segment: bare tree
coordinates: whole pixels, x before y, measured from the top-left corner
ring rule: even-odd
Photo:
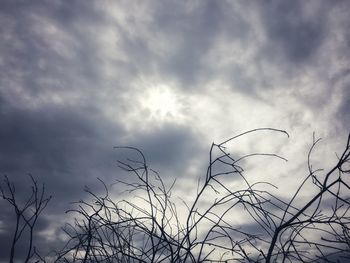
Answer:
[[[145,156],[139,149],[128,147],[123,148],[137,152],[140,158],[135,160],[131,159],[118,163],[121,168],[135,176],[136,182],[120,182],[134,198],[128,198],[116,201],[111,196],[105,184],[105,194],[100,196],[87,189],[86,190],[92,197],[91,201],[80,201],[74,211],[78,216],[74,224],[67,225],[66,232],[70,237],[69,243],[59,254],[57,261],[70,262],[247,262],[334,262],[348,259],[350,255],[349,238],[349,157],[350,151],[348,138],[345,148],[338,161],[330,171],[322,174],[320,170],[313,170],[310,157],[318,141],[314,139],[308,157],[309,173],[289,201],[267,190],[275,186],[267,181],[249,182],[241,165],[242,160],[258,155],[286,160],[282,157],[272,153],[253,153],[235,158],[226,151],[226,144],[249,133],[267,131],[289,135],[284,131],[268,128],[262,128],[249,131],[231,138],[219,144],[213,143],[210,150],[207,173],[202,183],[199,182],[197,192],[192,203],[186,204],[188,213],[179,215],[177,204],[172,196],[173,183],[168,189],[159,174],[148,167]],[[244,213],[255,225],[254,231],[246,230],[232,222],[232,216]],[[319,190],[307,200],[300,197],[309,181]],[[228,176],[234,176],[235,180],[239,179],[241,183],[237,190],[227,186]],[[212,198],[206,199],[208,193]]]
[[[44,183],[41,187],[38,186],[38,182],[29,174],[32,183],[31,188],[31,194],[24,200],[18,200],[18,198],[15,186],[9,179],[7,176],[4,176],[3,182],[3,186],[0,185],[0,196],[5,200],[13,207],[15,216],[15,226],[11,246],[9,260],[10,263],[14,263],[18,243],[25,238],[28,238],[25,242],[26,247],[26,255],[24,261],[26,263],[30,261],[37,252],[34,245],[33,238],[36,224],[39,217],[47,205],[51,198],[51,196],[46,196]]]
[[[349,166],[350,160],[350,134],[345,145],[346,146],[337,163],[327,172],[322,174],[322,170],[318,169],[314,170],[310,161],[310,157],[316,145],[320,140],[314,140],[308,155],[308,163],[309,173],[303,182],[296,191],[292,199],[290,199],[286,207],[282,207],[283,215],[279,220],[274,230],[270,245],[266,255],[266,262],[291,260],[305,262],[317,262],[321,261],[328,262],[338,262],[331,259],[333,258],[342,259],[348,261],[350,258],[350,247],[349,232],[350,216],[349,212],[350,206]],[[299,208],[293,205],[299,194],[303,189],[306,182],[311,180],[318,189],[316,193]],[[313,237],[309,237],[311,232]]]
[[[204,177],[198,182],[197,190],[191,202],[178,203],[179,198],[173,196],[174,181],[168,187],[160,175],[149,167],[142,151],[132,147],[116,147],[136,153],[137,157],[119,162],[119,167],[130,174],[133,179],[117,182],[125,191],[116,196],[106,184],[100,180],[105,190],[101,195],[88,188],[85,189],[91,199],[76,201],[75,207],[67,212],[75,214],[75,220],[63,228],[69,239],[65,246],[56,252],[54,262],[153,262],[315,262],[347,262],[350,258],[349,212],[350,134],[343,151],[338,157],[337,163],[328,171],[313,168],[311,157],[318,142],[314,137],[308,156],[308,173],[295,192],[289,199],[278,193],[276,185],[266,181],[253,181],[244,169],[244,161],[260,156],[286,161],[283,157],[273,153],[252,153],[236,157],[228,151],[227,144],[252,133],[270,132],[290,136],[285,131],[269,128],[260,128],[237,135],[219,144],[213,143],[210,148],[208,168]],[[10,194],[1,193],[16,209],[16,213],[20,219],[24,208],[19,209],[14,201],[14,187],[6,177],[5,181]],[[36,219],[50,198],[44,198],[43,189],[41,198],[34,198],[40,204],[36,210]],[[34,226],[29,219],[24,219],[25,225],[32,232]],[[13,246],[15,245],[22,228],[17,226]],[[314,189],[313,194],[306,198],[303,194],[309,190],[311,185]],[[250,225],[236,221],[243,217]],[[27,255],[33,255],[31,247]],[[35,186],[33,193],[39,192]],[[40,257],[41,261],[46,262],[44,257]]]

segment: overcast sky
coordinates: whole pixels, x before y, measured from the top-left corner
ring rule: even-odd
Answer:
[[[28,184],[28,173],[46,183],[48,192],[54,197],[38,227],[42,231],[64,223],[59,215],[69,207],[69,202],[81,199],[85,184],[94,187],[97,176],[110,183],[119,178],[128,179],[117,167],[116,160],[124,154],[112,147],[119,145],[128,145],[142,148],[152,167],[168,178],[191,179],[204,175],[210,144],[253,128],[272,127],[288,131],[290,138],[265,134],[256,145],[257,136],[235,146],[235,150],[249,152],[259,145],[259,149],[277,152],[290,160],[284,170],[281,162],[271,178],[280,178],[284,180],[305,175],[307,149],[312,141],[312,132],[323,139],[323,147],[318,162],[326,164],[335,160],[334,151],[340,151],[350,127],[350,1],[201,1],[14,1],[1,0],[0,5],[0,175],[7,175],[21,188]],[[0,201],[1,210],[6,212],[0,214],[0,244],[9,239],[10,211],[3,208],[6,204]],[[8,257],[7,251],[0,250],[0,258]]]

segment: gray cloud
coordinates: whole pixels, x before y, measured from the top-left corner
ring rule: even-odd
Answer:
[[[26,174],[30,173],[46,183],[48,191],[55,196],[47,211],[49,216],[61,213],[67,208],[69,202],[81,198],[84,185],[95,186],[96,176],[113,183],[116,178],[129,179],[117,169],[116,159],[128,153],[112,148],[119,145],[135,146],[143,150],[151,166],[169,179],[185,177],[189,167],[195,163],[205,170],[208,145],[202,142],[211,142],[215,136],[222,138],[232,131],[241,131],[240,125],[247,127],[257,123],[266,126],[284,125],[286,129],[299,129],[306,133],[320,128],[333,135],[348,132],[350,120],[349,97],[349,21],[350,7],[347,1],[270,1],[238,2],[209,1],[156,1],[139,4],[129,2],[41,1],[2,1],[0,11],[0,174],[7,174],[21,189],[26,186]],[[147,79],[153,86],[162,85],[180,94],[186,109],[181,112],[183,118],[158,118],[155,109],[152,115],[146,105],[141,105],[149,87],[143,85],[141,79]],[[0,218],[7,226],[11,223],[10,213],[1,202],[2,211],[6,211]],[[50,222],[48,218],[43,218],[38,227],[44,230]],[[8,238],[9,232],[0,233],[0,243]]]
[[[337,112],[337,117],[341,120],[345,130],[350,130],[350,106],[349,108],[350,102],[350,69],[341,74],[338,79],[339,80],[335,81],[334,86],[338,85],[341,86],[341,91],[342,89],[341,95],[343,99],[340,106],[338,111]]]
[[[182,127],[178,125],[168,124],[166,125],[155,129],[150,132],[142,133],[137,133],[128,141],[130,145],[137,147],[143,151],[152,167],[157,170],[161,171],[162,174],[169,173],[168,169],[171,169],[171,174],[176,173],[174,174],[180,173],[178,177],[185,176],[180,172],[185,172],[191,161],[198,156],[203,149],[203,146],[200,141],[192,131],[185,127]]]
[[[47,195],[54,195],[52,199],[40,220],[37,222],[35,242],[44,254],[53,248],[57,249],[61,245],[59,240],[45,240],[44,236],[37,234],[42,230],[51,227],[53,217],[59,219],[70,206],[70,202],[78,200],[84,196],[83,189],[85,185],[96,185],[96,176],[110,183],[117,177],[116,155],[112,145],[121,141],[123,130],[118,125],[112,124],[104,118],[98,110],[90,108],[76,108],[48,106],[43,109],[29,110],[3,104],[0,113],[2,121],[0,128],[0,144],[2,148],[0,155],[0,174],[9,176],[10,180],[14,182],[17,188],[17,197],[20,202],[25,201],[27,191],[30,186],[27,174],[31,174],[41,182],[45,182]],[[0,219],[5,232],[0,232],[0,239],[7,244],[2,250],[0,258],[7,258],[9,250],[7,248],[12,238],[13,220],[14,211],[9,209],[9,204],[2,201],[0,205],[3,212]],[[17,257],[23,257],[24,249],[28,245],[26,241],[18,243]],[[64,226],[63,222],[57,224]]]
[[[59,195],[64,194],[67,198],[66,187],[70,185],[83,184],[87,178],[110,175],[114,156],[112,147],[114,143],[118,141],[123,131],[118,125],[113,125],[104,119],[96,109],[88,108],[70,108],[52,107],[48,106],[44,109],[34,110],[20,109],[8,107],[0,113],[3,121],[0,130],[0,141],[4,151],[1,152],[0,164],[1,174],[7,174],[13,176],[20,173],[24,174],[31,173],[44,179],[48,182],[52,182],[52,186],[58,191]],[[75,194],[74,190],[67,193]]]
[[[286,2],[274,1],[268,1],[268,2],[260,5],[262,12],[262,20],[268,36],[270,40],[268,44],[271,45],[271,57],[273,57],[273,53],[279,52],[291,62],[296,63],[301,63],[310,60],[315,53],[316,53],[323,42],[325,27],[327,20],[327,11],[329,7],[325,6],[326,2],[311,2],[308,4],[303,3],[303,1],[290,1]],[[313,16],[306,14],[306,8],[317,10]]]
[[[4,223],[3,227],[0,232],[0,241],[2,245],[2,249],[0,251],[0,262],[9,258],[11,243],[12,239],[13,239],[15,216],[12,208],[5,204],[0,203],[0,208],[2,212],[0,216],[0,220]],[[49,220],[44,217],[39,217],[35,229],[33,239],[39,250],[47,252],[48,248],[51,244],[49,243],[38,234],[40,231],[44,230],[49,227]],[[24,260],[27,255],[28,241],[28,232],[24,232],[22,237],[17,244],[15,252],[16,260]]]
[[[174,35],[178,35],[178,44],[172,53],[164,62],[167,72],[163,73],[177,74],[174,76],[178,78],[183,85],[188,88],[196,84],[205,66],[202,61],[206,54],[211,48],[222,31],[222,22],[221,18],[223,14],[223,10],[224,6],[215,1],[205,1],[200,5],[187,12],[186,7],[184,2],[174,2],[171,1],[159,3],[154,12],[155,16],[154,24],[155,28],[161,32],[163,36]]]

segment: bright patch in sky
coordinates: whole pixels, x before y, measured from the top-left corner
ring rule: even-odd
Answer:
[[[170,118],[177,118],[180,113],[181,104],[178,99],[176,94],[168,87],[164,85],[158,85],[160,86],[151,87],[146,93],[146,95],[142,103],[145,108],[149,110],[151,117],[157,119],[162,120]]]

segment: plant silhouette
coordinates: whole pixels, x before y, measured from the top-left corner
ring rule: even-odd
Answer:
[[[183,202],[185,209],[181,209],[172,194],[174,183],[167,186],[160,175],[149,167],[142,151],[132,147],[116,147],[137,153],[138,158],[118,162],[120,168],[133,176],[134,180],[117,182],[125,190],[122,198],[116,198],[104,181],[99,180],[104,187],[104,194],[96,193],[86,187],[85,191],[92,198],[76,202],[76,207],[66,212],[75,214],[75,221],[66,225],[63,229],[69,239],[64,247],[47,257],[38,254],[33,247],[31,234],[26,262],[126,262],[315,262],[347,262],[350,258],[349,208],[350,170],[350,135],[348,136],[343,152],[338,156],[338,160],[329,171],[315,170],[311,162],[312,153],[320,140],[314,138],[307,158],[308,166],[308,173],[291,198],[286,200],[276,193],[275,185],[270,182],[260,181],[250,182],[242,164],[246,160],[258,155],[269,158],[285,159],[277,154],[269,153],[252,153],[234,158],[227,150],[226,145],[240,137],[253,133],[271,132],[289,136],[286,131],[270,128],[258,128],[235,136],[221,143],[211,145],[207,170],[204,178],[198,182],[197,190],[191,202]],[[14,262],[16,240],[21,236],[17,233],[27,229],[32,233],[37,218],[50,200],[44,193],[44,187],[39,190],[37,183],[33,178],[33,194],[22,209],[17,206],[14,187],[6,177],[2,195],[15,209],[17,218],[25,220],[24,227],[17,226],[10,255],[10,262]],[[250,228],[242,226],[234,220],[238,215],[251,223]],[[303,194],[307,189],[307,184],[312,184],[316,190],[306,200]],[[32,218],[25,217],[23,211],[34,205]],[[232,176],[236,179],[234,184],[227,183]]]

